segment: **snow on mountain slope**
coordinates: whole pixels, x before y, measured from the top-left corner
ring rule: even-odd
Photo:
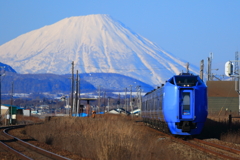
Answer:
[[[153,43],[140,35],[135,33],[120,22],[107,15],[96,14],[98,15],[94,15],[82,16],[66,18],[56,23],[24,34],[0,46],[0,50],[1,62],[6,63],[13,67],[18,73],[49,73],[62,74],[71,73],[71,62],[74,61],[76,65],[74,69],[78,69],[80,73],[89,73],[93,72],[98,73],[117,73],[132,77],[149,84],[159,85],[159,84],[164,82],[173,75],[178,74],[184,70],[186,62],[179,59],[163,50]],[[190,66],[190,72],[197,73],[196,67]]]

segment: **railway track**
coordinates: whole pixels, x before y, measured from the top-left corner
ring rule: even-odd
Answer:
[[[60,160],[70,160],[69,158],[53,153],[33,145],[22,140],[7,133],[8,130],[16,128],[22,127],[24,126],[16,126],[12,127],[12,126],[10,127],[6,127],[0,128],[0,142],[1,148],[5,149],[6,151],[16,155],[19,159],[28,160],[36,159],[43,160],[53,160],[51,159]]]
[[[184,140],[162,132],[156,129],[150,127],[150,129],[156,131],[162,135],[170,139],[175,142],[186,145],[206,153],[218,158],[226,160],[226,159],[231,160],[240,160],[240,150],[225,146],[214,143],[213,143],[198,139],[195,138],[187,140]]]
[[[190,140],[190,144],[191,143],[201,146],[199,147],[203,147],[207,152],[211,151],[210,153],[217,155],[219,158],[230,159],[240,159],[240,150],[232,148],[218,144],[202,140],[194,138],[193,140]]]

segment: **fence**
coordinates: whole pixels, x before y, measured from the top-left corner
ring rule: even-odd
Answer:
[[[229,118],[229,128],[231,128],[232,124],[232,119],[235,118],[240,118],[240,116],[232,116],[230,113]]]

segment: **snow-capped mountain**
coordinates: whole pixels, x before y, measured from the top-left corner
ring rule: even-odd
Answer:
[[[135,78],[146,83],[158,85],[165,82],[168,78],[185,70],[185,66],[186,62],[165,51],[147,39],[129,29],[120,22],[112,18],[108,15],[90,15],[66,18],[58,22],[24,34],[0,46],[0,52],[1,62],[6,63],[13,67],[18,73],[47,73],[64,74],[71,73],[71,63],[73,60],[75,64],[75,69],[79,69],[79,73],[116,73]],[[197,73],[196,67],[190,66],[190,72]]]

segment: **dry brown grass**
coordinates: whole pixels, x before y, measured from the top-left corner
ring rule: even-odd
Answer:
[[[232,124],[233,125],[229,126],[229,119],[228,115],[223,116],[214,115],[210,115],[207,120],[205,124],[204,128],[200,136],[203,138],[216,138],[225,141],[240,144],[240,118],[233,118],[232,120]]]
[[[118,115],[98,115],[94,118],[64,117],[52,117],[44,123],[46,124],[29,126],[24,130],[24,134],[30,135],[37,140],[74,153],[86,158],[103,160],[126,159],[179,159],[204,159],[201,154],[197,154],[191,149],[185,146],[170,142],[169,140],[163,138],[156,133],[151,131],[141,123],[141,119],[136,117],[132,119],[131,117]],[[207,120],[200,136],[200,138],[216,138],[221,140],[240,144],[240,119],[234,119],[231,128],[229,127],[228,120],[228,115],[224,116],[210,115]],[[22,122],[34,121],[35,123],[39,121],[38,119],[29,117],[23,117]]]
[[[237,131],[230,131],[226,133],[223,133],[221,136],[221,140],[234,143],[240,144],[240,129]]]
[[[25,124],[40,123],[44,121],[38,117],[33,116],[29,116],[17,115],[17,124]]]
[[[16,121],[16,125],[19,124],[21,125],[24,124],[41,123],[44,122],[43,120],[38,117],[34,116],[29,116],[17,115],[16,120],[18,121]],[[9,120],[5,119],[3,119],[0,123],[1,124],[4,126],[7,125],[9,125],[9,121],[8,123]],[[15,122],[13,122],[14,123],[15,125]]]
[[[97,115],[95,119],[91,118],[68,117],[54,118],[42,125],[37,125],[26,127],[26,133],[41,142],[44,142],[58,147],[72,152],[86,158],[103,160],[136,159],[144,160],[149,159],[185,159],[186,157],[179,155],[180,149],[177,154],[173,152],[171,143],[167,140],[162,138],[155,132],[149,131],[147,127],[143,127],[141,122],[136,122],[140,119],[133,120],[129,117],[116,115]]]

